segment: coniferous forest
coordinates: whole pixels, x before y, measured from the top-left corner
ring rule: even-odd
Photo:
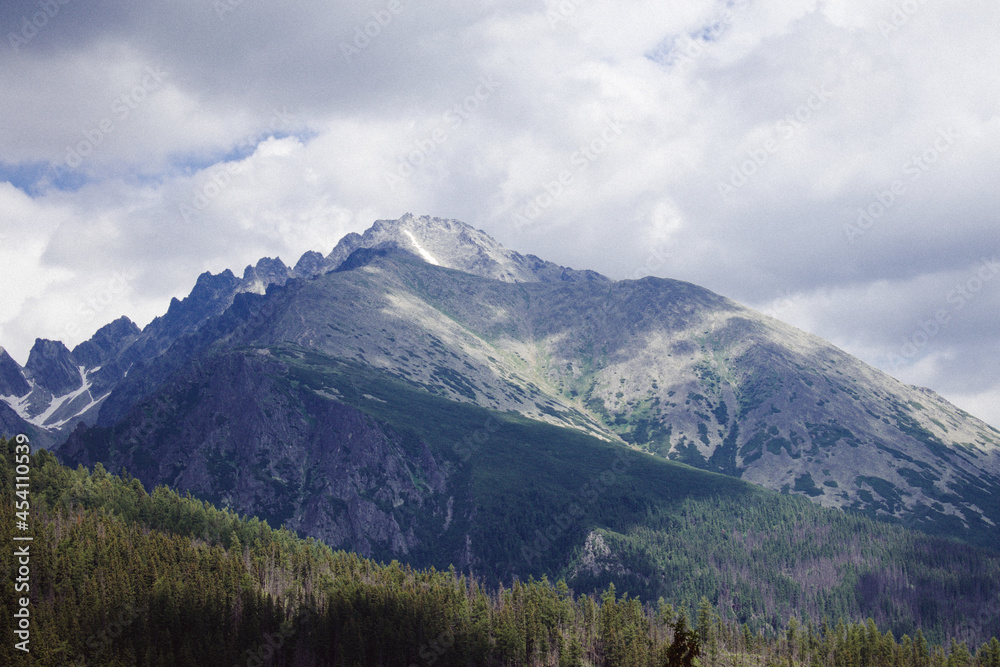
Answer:
[[[44,449],[31,456],[30,524],[32,529],[30,592],[30,655],[14,648],[12,626],[0,652],[1,664],[66,665],[652,665],[791,665],[862,667],[1000,667],[1000,644],[995,637],[978,646],[958,641],[930,642],[921,630],[897,637],[872,621],[852,622],[841,619],[783,619],[780,631],[741,624],[716,609],[708,599],[651,602],[617,592],[613,583],[600,592],[573,592],[564,582],[532,579],[491,586],[455,571],[417,570],[398,563],[381,564],[269,526],[161,487],[148,494],[136,479],[110,475],[104,468],[69,470]],[[14,442],[0,439],[4,454],[0,469],[5,498],[14,498]],[[4,502],[2,522],[5,544],[13,544],[16,504]],[[14,566],[4,568],[4,609],[15,609]],[[2,623],[11,626],[17,622],[7,613]]]

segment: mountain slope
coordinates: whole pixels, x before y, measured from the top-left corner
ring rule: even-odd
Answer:
[[[701,596],[729,605],[737,617],[759,620],[780,613],[873,615],[907,632],[944,614],[935,598],[973,589],[993,568],[951,545],[815,506],[852,510],[995,549],[1000,540],[1000,435],[929,391],[907,386],[818,339],[692,284],[655,278],[617,282],[505,250],[482,233],[458,222],[406,216],[344,239],[328,257],[309,252],[292,268],[266,257],[243,274],[202,275],[191,294],[141,331],[123,317],[74,350],[43,340],[25,370],[0,356],[7,424],[26,417],[52,436],[76,427],[58,453],[66,463],[125,468],[149,486],[165,483],[241,512],[257,514],[343,548],[420,565],[455,565],[491,579],[558,573],[586,588],[619,582],[634,594]],[[967,593],[952,605],[962,619],[986,628],[995,617],[975,615],[990,599]],[[952,584],[941,584],[941,563],[959,563]],[[759,486],[812,500],[784,498]]]
[[[482,277],[511,283],[538,282],[586,282],[609,283],[609,279],[595,272],[574,270],[545,261],[533,255],[525,255],[506,249],[485,233],[459,221],[424,216],[419,218],[407,213],[398,220],[378,220],[362,235],[352,233],[345,236],[325,259],[325,265],[331,269],[337,268],[355,251],[362,248],[375,249],[394,248],[406,251],[433,265],[457,270]]]
[[[1000,434],[929,391],[905,385],[817,338],[691,284],[655,278],[616,282],[563,268],[555,279],[548,265],[532,274],[533,260],[497,248],[485,235],[458,222],[408,216],[397,222],[379,221],[363,236],[346,237],[328,259],[341,262],[337,270],[260,290],[216,290],[224,299],[194,293],[162,319],[191,322],[162,340],[167,351],[137,366],[104,402],[97,423],[108,428],[119,422],[137,401],[150,400],[189,360],[216,348],[291,344],[383,371],[442,398],[519,414],[753,482],[778,491],[805,495],[824,506],[852,509],[985,545],[1000,543]],[[444,263],[474,269],[482,276],[446,267]],[[197,317],[180,317],[190,301]]]
[[[439,395],[574,428],[773,488],[806,495],[827,506],[851,508],[995,545],[1000,514],[1000,434],[929,391],[907,386],[822,341],[696,286],[662,279],[615,282],[506,283],[432,266],[408,253],[390,249],[352,254],[349,269],[294,285],[269,297],[261,312],[222,336],[231,344],[277,344],[285,341],[385,370]]]
[[[139,404],[116,427],[78,430],[59,452],[69,465],[102,463],[131,470],[147,486],[161,481],[241,513],[253,509],[305,535],[385,561],[395,558],[415,566],[457,567],[495,584],[516,577],[564,576],[578,591],[606,588],[610,584],[646,600],[710,598],[731,618],[758,626],[789,614],[821,619],[823,615],[862,619],[870,615],[897,634],[923,628],[979,641],[1000,618],[995,610],[984,613],[1000,584],[1000,561],[997,554],[830,510],[721,475],[702,471],[563,428],[442,398],[369,366],[337,360],[297,346],[220,349],[193,362],[150,404]],[[220,387],[241,408],[219,411]],[[939,605],[951,608],[947,618],[938,615]]]

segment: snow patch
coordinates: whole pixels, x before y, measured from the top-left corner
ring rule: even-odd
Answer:
[[[440,263],[426,250],[421,246],[412,232],[404,229],[404,233],[408,236],[424,260],[429,263],[436,266],[440,266]]]
[[[35,425],[51,429],[51,425],[46,425],[45,422],[61,407],[65,404],[74,400],[85,392],[88,392],[91,384],[86,377],[86,370],[84,366],[78,366],[82,384],[81,388],[77,390],[53,399],[47,409],[33,419],[27,420]]]
[[[26,421],[31,422],[28,402],[36,388],[35,383],[29,379],[28,382],[30,388],[28,393],[21,397],[18,397],[13,395],[0,397],[0,400],[2,400],[22,418]]]
[[[97,404],[101,402],[110,395],[111,391],[110,391],[96,399],[92,397],[85,407],[69,417],[48,426],[46,428],[57,430],[60,429],[73,420],[78,418]]]
[[[54,397],[44,411],[32,417],[30,406],[30,399],[34,394],[36,387],[35,383],[29,380],[30,391],[22,397],[10,396],[0,396],[0,400],[2,400],[18,414],[22,419],[31,424],[46,429],[57,429],[78,415],[74,415],[55,424],[46,424],[47,420],[51,418],[61,407],[68,404],[90,390],[91,384],[87,379],[88,374],[84,366],[79,366],[78,370],[81,377],[82,384],[80,388],[74,391],[58,397]],[[87,409],[94,403],[93,398],[87,404]]]

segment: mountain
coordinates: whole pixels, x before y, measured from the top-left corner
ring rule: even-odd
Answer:
[[[220,316],[243,292],[264,295],[269,285],[281,286],[291,279],[309,279],[338,268],[353,251],[362,248],[395,248],[426,255],[431,262],[507,281],[609,281],[593,271],[574,271],[529,255],[525,256],[505,249],[484,233],[460,222],[408,215],[397,221],[377,221],[364,235],[348,234],[326,257],[315,251],[306,252],[291,269],[278,258],[261,258],[256,265],[247,265],[241,279],[228,270],[216,275],[207,272],[199,276],[188,298],[171,300],[167,312],[140,331],[127,317],[109,324],[71,352],[60,342],[38,339],[23,369],[4,350],[0,355],[0,425],[8,432],[31,432],[35,446],[58,447],[78,424],[93,425],[103,402],[132,368],[154,362],[180,338],[193,334],[212,318]],[[440,259],[428,255],[424,246],[433,250]]]
[[[156,321],[144,330],[170,330],[174,346],[129,376],[102,406],[98,424],[108,427],[123,419],[136,401],[148,399],[183,366],[212,347],[293,345],[382,371],[436,395],[565,427],[788,493],[806,495],[823,506],[852,509],[987,545],[997,544],[1000,515],[1000,433],[926,389],[907,386],[817,338],[692,284],[662,279],[612,281],[592,273],[563,268],[505,250],[486,235],[459,222],[407,216],[398,221],[379,221],[363,235],[348,235],[322,263],[338,269],[300,280],[271,271],[271,289],[251,289],[231,276],[202,277],[187,301],[173,303],[164,320],[186,320],[184,328]],[[224,282],[224,289],[204,295],[210,281]],[[190,301],[196,317],[181,318]]]
[[[139,401],[149,399],[184,365],[213,346],[293,343],[337,359],[350,360],[388,373],[444,397],[563,426],[788,493],[803,494],[825,506],[857,510],[987,545],[996,544],[1000,507],[1000,433],[925,389],[907,386],[817,338],[694,285],[658,278],[612,281],[593,272],[573,270],[505,249],[484,233],[457,221],[407,215],[397,221],[378,221],[362,235],[348,234],[327,257],[307,252],[292,269],[268,257],[245,269],[242,280],[229,272],[202,275],[186,300],[173,300],[167,313],[141,331],[123,318],[71,352],[55,343],[39,340],[23,373],[5,354],[0,361],[5,400],[21,419],[61,440],[79,422],[111,427]]]
[[[812,504],[802,497],[782,495],[730,477],[700,470],[570,429],[453,400],[370,365],[334,358],[295,344],[226,347],[195,359],[150,400],[139,403],[116,425],[76,431],[59,453],[69,466],[102,464],[131,472],[148,489],[162,482],[241,514],[251,509],[268,522],[380,561],[400,560],[416,567],[458,568],[494,585],[528,577],[562,577],[579,592],[614,586],[646,600],[708,598],[729,617],[756,624],[791,615],[821,619],[824,615],[860,619],[870,617],[899,636],[920,627],[941,637],[962,631],[967,642],[987,639],[1000,614],[991,602],[1000,584],[1000,555]]]
[[[410,213],[395,221],[378,220],[362,236],[352,232],[343,238],[325,260],[325,266],[334,269],[341,266],[355,250],[394,248],[408,252],[435,266],[442,266],[486,278],[511,283],[538,282],[554,283],[563,282],[582,282],[611,283],[609,279],[593,271],[578,271],[542,260],[534,255],[525,255],[506,249],[485,233],[459,221],[427,217],[416,218]]]
[[[616,281],[510,251],[462,222],[410,216],[376,223],[363,235],[347,235],[327,257],[307,252],[292,269],[267,257],[243,273],[203,274],[190,294],[142,330],[122,319],[72,351],[43,341],[30,369],[0,365],[10,391],[49,391],[51,405],[87,405],[58,454],[65,463],[124,468],[150,488],[161,483],[372,557],[440,567],[452,564],[493,579],[559,573],[588,587],[619,581],[651,597],[669,588],[678,533],[696,541],[685,502],[699,499],[740,519],[720,531],[744,536],[737,552],[770,563],[778,546],[757,553],[754,531],[787,530],[815,541],[797,545],[806,554],[835,548],[833,555],[761,573],[750,588],[731,570],[706,562],[692,567],[715,574],[688,591],[745,606],[758,587],[772,592],[745,612],[758,615],[795,607],[816,615],[846,594],[852,613],[861,613],[870,585],[881,591],[886,619],[894,600],[909,599],[906,609],[931,608],[900,579],[844,574],[853,541],[843,529],[832,546],[823,536],[837,532],[754,487],[807,498],[817,505],[856,512],[994,549],[1000,535],[1000,434],[928,390],[905,385],[821,340],[695,285],[658,278]],[[812,568],[833,572],[816,598],[806,599]],[[884,544],[861,560],[872,568],[889,554]],[[70,424],[24,413],[40,426]],[[24,410],[25,398],[11,395],[7,405]],[[797,516],[778,527],[765,518]]]

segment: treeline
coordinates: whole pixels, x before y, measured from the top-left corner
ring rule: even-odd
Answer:
[[[781,635],[756,633],[719,615],[706,598],[691,610],[686,603],[650,605],[610,587],[601,595],[577,595],[562,581],[532,580],[494,588],[454,571],[415,570],[395,562],[385,565],[325,546],[160,487],[148,494],[134,478],[110,476],[99,464],[93,472],[67,469],[42,450],[30,458],[31,607],[30,657],[13,648],[12,615],[4,614],[0,664],[69,665],[500,665],[689,665],[696,660],[703,666],[916,667],[1000,667],[1000,641],[972,648],[962,643],[929,644],[921,632],[897,639],[880,631],[873,620],[863,624],[786,622]],[[0,438],[1,540],[11,546],[16,520],[12,443]],[[4,570],[3,609],[14,609],[14,566]]]
[[[752,631],[777,632],[791,616],[818,620],[824,617],[860,621],[872,617],[879,627],[900,636],[922,630],[929,640],[943,644],[953,638],[972,643],[990,638],[1000,627],[1000,604],[996,601],[1000,583],[1000,559],[997,554],[944,538],[936,538],[862,516],[827,510],[802,499],[778,503],[723,497],[683,502],[674,510],[650,510],[641,523],[620,531],[598,531],[616,561],[596,575],[579,566],[571,583],[579,590],[602,588],[613,580],[620,588],[648,599],[696,600],[706,594],[728,619],[748,623]]]

